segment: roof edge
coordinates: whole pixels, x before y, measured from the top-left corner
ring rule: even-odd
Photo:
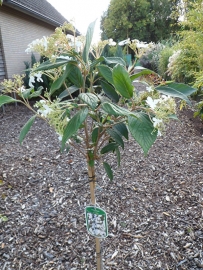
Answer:
[[[62,25],[61,23],[48,17],[29,8],[15,0],[4,0],[3,4],[14,9],[24,13],[25,14],[30,15],[35,18],[39,19],[44,22],[45,22],[55,27],[58,27]],[[76,33],[75,31],[76,36],[82,35],[81,34],[76,28]],[[72,31],[68,31],[68,33],[73,35],[73,33]],[[66,19],[65,21],[69,23],[68,19],[67,21]]]
[[[6,0],[2,3],[5,5],[13,8],[24,13],[32,16],[50,24],[53,26],[57,26],[56,27],[61,25],[61,23],[48,17],[41,14],[27,7],[22,4],[17,2],[18,1],[10,0]],[[68,23],[68,20],[67,21]]]

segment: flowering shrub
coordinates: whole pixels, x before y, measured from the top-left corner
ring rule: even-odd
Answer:
[[[175,115],[175,104],[174,99],[170,96],[175,96],[183,99],[189,102],[187,96],[195,90],[186,86],[173,83],[165,83],[157,87],[150,85],[146,88],[146,93],[137,93],[131,82],[142,75],[151,74],[151,70],[143,69],[137,74],[129,75],[125,67],[125,63],[121,58],[115,57],[101,57],[102,51],[106,44],[116,45],[112,40],[100,42],[96,45],[91,46],[91,41],[94,23],[91,24],[88,30],[86,38],[82,37],[71,37],[66,35],[66,31],[70,30],[74,32],[74,27],[70,24],[65,23],[62,27],[57,28],[54,34],[49,37],[43,37],[42,39],[33,41],[28,47],[27,52],[35,51],[50,59],[42,63],[36,63],[31,70],[29,83],[30,89],[25,89],[23,85],[23,75],[15,75],[13,80],[6,80],[2,83],[5,94],[15,92],[23,99],[20,101],[30,108],[35,113],[35,117],[41,117],[50,123],[55,129],[60,139],[62,138],[62,149],[68,141],[70,144],[79,143],[76,133],[82,126],[87,134],[80,141],[85,144],[86,149],[84,153],[89,151],[94,153],[94,157],[102,158],[103,154],[99,153],[104,143],[112,145],[107,152],[118,150],[119,146],[123,146],[122,132],[118,133],[115,129],[116,124],[121,124],[127,131],[127,125],[132,135],[146,154],[158,135],[164,131],[165,124]],[[41,96],[42,86],[37,91],[33,91],[35,81],[41,82],[44,73],[54,81],[50,89],[45,90],[45,97]],[[63,93],[53,100],[51,98],[55,91],[64,84],[68,77],[73,86],[67,87]],[[135,40],[129,45],[135,49],[144,49],[148,45]],[[35,104],[34,108],[29,105],[29,99],[33,97],[41,97],[41,100]],[[1,104],[15,101],[8,96],[1,95]],[[95,127],[98,132],[96,142],[93,142],[88,132],[96,132]],[[144,132],[135,128],[138,123],[147,127]],[[89,131],[86,121],[89,117],[92,121],[92,125]],[[72,95],[75,91],[79,91],[79,95],[75,99]],[[88,57],[90,52],[94,58],[91,62]],[[74,123],[75,119],[79,119],[79,123]],[[100,146],[99,142],[102,139],[104,141]],[[24,138],[20,137],[21,143]],[[74,130],[70,131],[70,127]]]
[[[104,168],[109,179],[113,180],[113,170],[108,162],[108,153],[112,152],[115,156],[120,167],[120,148],[124,149],[125,140],[129,139],[129,131],[146,155],[158,136],[162,134],[168,120],[176,118],[175,102],[172,96],[181,98],[190,104],[188,96],[196,90],[188,86],[171,82],[166,82],[158,86],[148,85],[145,92],[137,92],[133,85],[133,81],[143,75],[149,74],[153,72],[140,67],[139,72],[135,74],[129,74],[124,60],[118,57],[105,57],[101,55],[106,42],[101,42],[97,45],[91,45],[94,26],[94,22],[88,27],[86,38],[74,36],[72,41],[66,34],[66,30],[74,29],[68,24],[56,29],[53,35],[30,43],[28,51],[35,50],[49,59],[41,64],[37,64],[31,69],[30,88],[26,90],[23,85],[23,76],[14,76],[14,80],[7,80],[3,81],[4,94],[0,96],[0,105],[16,101],[7,94],[15,92],[22,98],[17,101],[26,105],[34,114],[22,129],[19,139],[21,143],[29,131],[37,116],[42,118],[54,128],[61,142],[61,150],[72,147],[79,151],[87,161],[88,174],[90,183],[91,201],[95,206],[95,197],[94,192],[96,183],[95,166],[98,161],[103,163]],[[34,79],[41,80],[42,73],[54,80],[50,88],[45,91],[45,95],[41,96],[41,87],[33,93],[33,85]],[[63,85],[67,88],[60,95],[52,99],[53,94]],[[29,99],[35,96],[41,99],[32,108],[29,103]],[[100,249],[96,239],[97,251],[97,260],[100,260]],[[67,78],[73,84],[68,87],[65,82]],[[77,91],[78,95],[74,98],[73,93]],[[90,62],[90,52],[94,58]]]
[[[140,63],[143,67],[148,68],[156,72],[160,71],[159,70],[159,60],[161,51],[163,50],[165,46],[163,44],[159,43],[157,44],[152,44],[143,54],[140,59]]]

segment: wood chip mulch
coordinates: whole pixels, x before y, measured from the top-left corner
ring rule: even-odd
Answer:
[[[103,253],[104,269],[115,270],[127,269],[140,270],[159,269],[163,270],[176,269],[194,270],[203,269],[203,123],[198,119],[193,118],[193,113],[189,108],[179,113],[179,121],[171,122],[164,136],[159,138],[145,158],[139,146],[131,139],[127,143],[122,155],[121,167],[118,168],[114,157],[109,155],[108,160],[114,170],[114,179],[111,183],[107,178],[100,163],[97,168],[97,177],[98,183],[96,192],[97,204],[108,212],[109,236],[101,242]],[[90,202],[90,196],[86,166],[82,156],[72,149],[69,153],[61,153],[59,149],[60,145],[56,135],[50,127],[40,119],[36,121],[21,147],[18,141],[19,133],[22,127],[31,116],[31,112],[22,106],[9,106],[5,107],[5,114],[0,110],[0,214],[7,217],[8,221],[0,221],[0,270],[7,270],[69,270],[84,269],[91,270],[96,269],[95,250],[95,239],[87,233],[85,225],[84,209]]]

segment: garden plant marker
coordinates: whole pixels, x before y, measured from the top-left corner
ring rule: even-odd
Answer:
[[[107,216],[106,212],[102,209],[98,207],[94,206],[87,206],[85,209],[85,214],[87,230],[92,236],[99,238],[106,238],[108,235],[108,231]]]

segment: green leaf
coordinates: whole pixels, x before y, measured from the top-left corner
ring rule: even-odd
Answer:
[[[68,77],[73,84],[79,88],[82,88],[84,85],[83,77],[79,67],[71,62],[72,63],[68,63],[68,67],[69,71],[68,73]]]
[[[28,88],[30,89],[27,89],[24,91],[20,93],[20,97],[21,96],[26,99],[28,99],[32,90],[35,90],[32,88]]]
[[[102,148],[100,152],[102,153],[100,154],[104,154],[115,150],[118,145],[117,143],[113,142],[112,142],[108,144]]]
[[[53,62],[53,61],[48,60],[39,65],[35,70],[34,68],[34,72],[39,71],[46,70],[55,69],[53,68],[58,68],[60,66],[67,64],[70,60],[65,59],[61,58],[57,58],[56,61]]]
[[[115,129],[123,136],[128,140],[128,130],[125,124],[123,123],[119,123],[115,125],[114,126],[113,128]]]
[[[136,117],[132,116],[129,116],[128,119],[128,126],[131,133],[133,137],[138,143],[142,148],[145,154],[146,155],[151,147],[155,141],[157,137],[157,130],[154,129],[153,124],[150,120],[149,116],[141,112],[137,113],[135,113]]]
[[[81,125],[85,120],[88,114],[88,110],[89,109],[85,108],[77,112],[70,120],[65,128],[62,139],[62,150],[63,150],[68,139],[70,139],[72,135],[73,135],[77,132]]]
[[[119,64],[125,67],[126,65],[125,61],[120,57],[105,57],[105,62],[108,64]]]
[[[89,59],[89,52],[93,36],[95,24],[96,23],[96,19],[94,22],[90,23],[90,24],[87,30],[86,37],[85,46],[84,48],[82,57],[85,63],[88,63]]]
[[[81,93],[79,96],[79,98],[83,100],[83,102],[84,102],[90,106],[93,110],[97,107],[99,100],[95,94],[89,93]]]
[[[62,100],[64,98],[68,96],[70,96],[70,94],[72,94],[78,90],[79,88],[73,85],[74,86],[72,86],[67,89],[66,89],[60,94],[58,98]]]
[[[98,65],[97,68],[102,77],[106,79],[110,84],[114,84],[113,78],[112,75],[112,69],[109,67],[105,65]]]
[[[179,122],[179,120],[177,116],[178,115],[172,114],[171,114],[167,116],[169,117],[168,118],[175,120],[178,120]]]
[[[168,83],[166,82],[167,85],[172,88],[179,92],[180,92],[185,95],[188,96],[189,96],[196,92],[198,90],[194,88],[189,86],[190,85],[188,85],[181,83],[170,82]]]
[[[99,131],[99,127],[95,127],[92,132],[92,142],[95,143],[96,143],[98,137]]]
[[[29,94],[29,98],[28,96],[29,99],[35,97],[39,97],[41,95],[43,88],[41,85],[39,88],[38,86],[38,90],[33,92],[30,96]]]
[[[116,153],[118,166],[120,167],[120,159],[121,161],[120,155],[120,151],[118,147],[114,149],[116,150],[115,151]]]
[[[89,160],[88,163],[90,167],[94,167],[94,160]]]
[[[102,88],[106,95],[110,98],[115,102],[117,103],[118,102],[120,97],[119,96],[115,90],[115,88],[111,85],[105,81],[100,81]]]
[[[93,151],[89,150],[91,151],[88,151],[89,160],[88,163],[90,167],[93,167],[94,165],[94,155]]]
[[[37,115],[35,115],[31,117],[23,127],[21,130],[19,137],[20,144],[22,144],[23,141],[29,131],[35,120],[36,116]]]
[[[5,95],[0,95],[0,107],[5,104],[16,102],[20,102],[21,101],[12,98],[12,97]]]
[[[50,93],[51,95],[58,89],[62,86],[71,70],[71,66],[68,64],[67,64],[63,73],[61,77],[59,77],[56,81],[55,80],[51,86]]]
[[[113,172],[110,166],[107,162],[103,162],[103,165],[106,172],[108,176],[111,181],[113,180]]]
[[[98,119],[97,114],[96,114],[89,112],[89,116],[95,121],[98,122]]]
[[[161,85],[155,88],[158,91],[163,94],[174,97],[177,97],[184,100],[189,104],[191,104],[191,103],[187,96],[191,95],[193,93],[197,90],[189,86],[184,84],[174,83],[169,83],[166,85]]]
[[[119,145],[124,149],[124,143],[122,138],[118,132],[114,129],[108,129],[107,132],[115,142]]]
[[[158,74],[153,71],[149,69],[143,68],[145,67],[138,66],[136,67],[135,68],[135,73],[137,68],[138,71],[139,72],[130,76],[131,81],[133,81],[141,76],[145,75],[154,74]]]
[[[106,102],[105,102],[101,104],[102,108],[102,109],[110,115],[119,116],[127,116],[132,113],[126,109],[114,104]]]
[[[106,59],[102,56],[98,58],[99,59],[94,60],[90,66],[90,70],[92,73],[93,68],[98,64],[104,61]]]
[[[126,98],[130,98],[133,96],[133,92],[134,88],[132,84],[131,80],[128,73],[124,67],[120,65],[116,65],[113,69],[113,77],[114,85],[116,89],[122,96]]]

